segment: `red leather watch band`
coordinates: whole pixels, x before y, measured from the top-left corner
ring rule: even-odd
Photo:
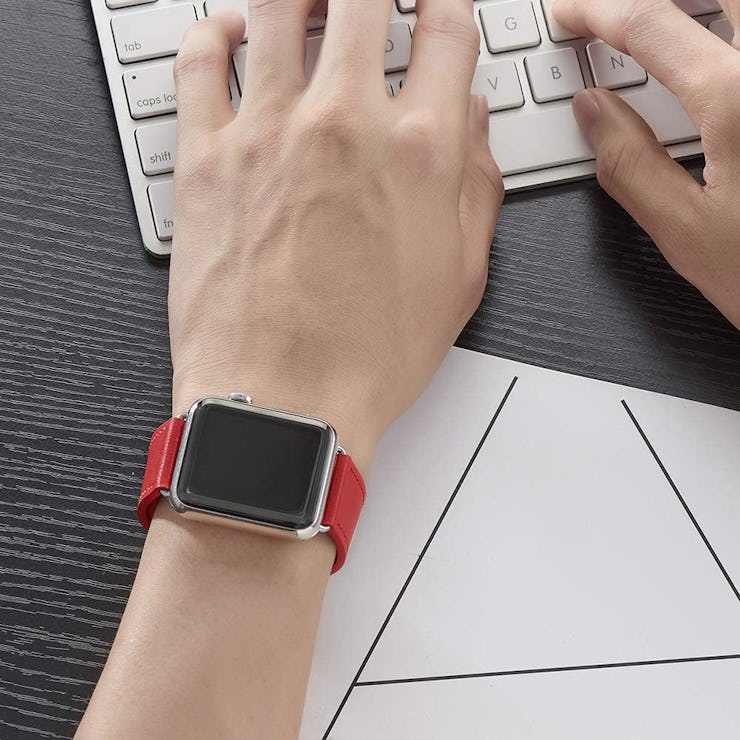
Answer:
[[[161,497],[161,492],[170,488],[176,459],[185,422],[181,417],[173,417],[158,427],[151,438],[147,463],[137,507],[137,517],[146,531],[149,527],[157,504]]]
[[[338,571],[345,562],[349,548],[365,499],[366,490],[363,479],[350,456],[342,453],[337,455],[322,524],[329,528],[329,534],[336,546],[336,557],[331,573]],[[143,527],[148,530],[162,491],[170,488],[176,460],[185,423],[184,419],[175,417],[162,424],[154,433],[150,443],[148,459],[137,507],[137,515]]]
[[[331,573],[338,571],[345,562],[349,548],[365,499],[365,487],[363,479],[349,455],[339,453],[337,457],[323,519],[322,524],[329,527],[329,533],[336,546],[336,557]]]

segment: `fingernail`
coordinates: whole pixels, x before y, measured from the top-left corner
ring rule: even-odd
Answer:
[[[572,106],[574,115],[583,133],[593,147],[594,130],[600,115],[600,108],[596,97],[591,90],[585,90],[580,92],[574,97]]]
[[[488,138],[490,126],[489,107],[487,98],[479,94],[476,98],[476,104],[480,123],[482,132]]]

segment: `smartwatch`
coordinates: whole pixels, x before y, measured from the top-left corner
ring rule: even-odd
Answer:
[[[250,396],[233,392],[228,398],[202,398],[193,404],[185,416],[171,418],[153,433],[137,513],[140,521],[147,530],[161,496],[167,497],[174,510],[185,517],[236,525],[273,535],[307,540],[322,532],[327,533],[337,546],[332,574],[343,566],[365,498],[365,487],[361,476],[352,460],[338,444],[336,432],[329,423],[313,418],[253,405]]]

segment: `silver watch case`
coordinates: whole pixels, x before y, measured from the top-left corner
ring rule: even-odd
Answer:
[[[162,495],[168,498],[173,509],[179,514],[187,518],[219,523],[259,531],[260,533],[300,540],[307,540],[322,532],[327,532],[329,528],[322,525],[337,454],[344,454],[344,450],[338,445],[336,432],[330,424],[314,418],[257,406],[253,405],[251,397],[241,393],[231,393],[228,399],[210,397],[202,398],[193,404],[185,417],[186,421],[179,447],[169,491],[163,490]],[[318,427],[329,432],[330,440],[327,453],[321,462],[320,492],[310,526],[302,529],[287,528],[268,521],[261,521],[192,506],[182,501],[177,495],[178,485],[195,412],[203,406],[208,404],[220,405],[241,410],[245,413],[252,413]]]

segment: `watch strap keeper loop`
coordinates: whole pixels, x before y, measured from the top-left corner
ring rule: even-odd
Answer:
[[[334,470],[322,524],[329,527],[329,534],[336,546],[336,557],[331,572],[332,574],[339,570],[345,562],[349,548],[365,499],[366,491],[363,479],[349,455],[340,453],[336,457]]]
[[[185,424],[185,420],[181,417],[173,417],[158,427],[151,438],[148,458],[141,491],[137,506],[137,517],[146,531],[150,526],[156,506],[160,499],[163,490],[169,490],[172,480],[176,460]]]

